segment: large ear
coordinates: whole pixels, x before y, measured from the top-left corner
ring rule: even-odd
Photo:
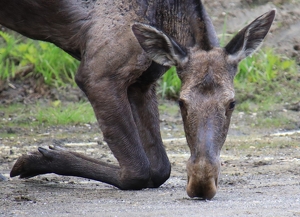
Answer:
[[[238,62],[245,58],[246,57],[252,54],[257,50],[258,50],[269,30],[274,20],[276,10],[274,9],[262,15],[256,19],[251,23],[240,31],[239,32],[226,46],[225,49],[230,55],[230,57],[234,60]]]
[[[166,35],[166,34],[151,26],[139,23],[132,26],[132,30],[137,39],[141,46],[150,58],[157,63],[166,66],[181,66],[188,61],[188,56],[186,51],[175,41]]]

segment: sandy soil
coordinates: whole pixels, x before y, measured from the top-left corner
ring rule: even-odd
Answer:
[[[300,216],[300,133],[276,134],[279,129],[257,130],[250,127],[250,123],[238,113],[234,114],[228,138],[221,153],[222,163],[222,172],[219,182],[219,190],[215,198],[211,201],[189,199],[185,192],[186,178],[185,163],[189,156],[189,152],[183,134],[182,125],[179,113],[174,116],[167,114],[161,114],[161,127],[167,151],[172,164],[172,172],[171,177],[164,185],[157,189],[147,189],[139,191],[121,191],[108,185],[90,180],[72,177],[64,177],[51,174],[32,178],[27,180],[13,179],[8,178],[10,169],[19,155],[35,150],[40,146],[45,147],[51,144],[55,144],[69,149],[78,151],[108,162],[114,162],[109,150],[103,142],[96,125],[42,128],[29,130],[18,128],[14,138],[0,138],[0,180],[0,210],[0,216],[203,216]],[[277,7],[278,13],[275,24],[266,42],[270,45],[277,46],[280,51],[294,57],[299,58],[300,51],[296,49],[299,44],[300,24],[300,1],[283,1],[277,0],[272,2],[251,0],[211,1],[205,0],[205,4],[220,35],[225,17],[227,13],[227,30],[232,33],[241,28],[249,21],[272,8]],[[289,112],[300,123],[299,112]],[[257,7],[252,4],[262,2]]]
[[[162,128],[169,132],[163,137],[169,137],[164,141],[172,164],[172,172],[171,177],[164,185],[157,189],[147,189],[139,191],[122,191],[108,185],[94,181],[80,178],[59,176],[51,174],[32,178],[27,180],[9,179],[0,183],[0,216],[136,216],[197,216],[202,215],[219,216],[300,216],[300,132],[292,134],[261,134],[237,135],[237,130],[232,129],[221,154],[222,162],[222,172],[219,183],[219,190],[215,198],[211,201],[189,199],[185,192],[186,178],[185,163],[189,156],[189,152],[184,138],[170,139],[175,136],[167,129],[176,128],[180,132],[181,124],[177,126],[176,122],[162,122]],[[52,128],[42,129],[29,133],[18,132],[18,136],[9,140],[2,139],[0,149],[0,172],[7,178],[10,170],[15,160],[20,154],[35,150],[39,146],[45,147],[50,144],[57,144],[71,150],[75,150],[108,162],[116,161],[111,157],[110,151],[98,136],[96,126],[82,126],[78,127]]]

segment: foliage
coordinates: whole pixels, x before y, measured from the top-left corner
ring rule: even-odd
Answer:
[[[49,85],[57,87],[59,86],[63,86],[67,83],[75,84],[74,79],[75,74],[78,66],[78,61],[73,58],[69,55],[54,45],[46,42],[37,41],[29,40],[22,40],[15,35],[0,31],[0,38],[2,38],[2,41],[0,41],[0,79],[7,79],[15,77],[15,72],[19,69],[27,65],[34,65],[33,73],[38,73],[42,74],[45,83]]]
[[[296,73],[296,65],[295,61],[279,55],[275,53],[273,49],[265,49],[259,52],[252,56],[245,59],[240,63],[239,68],[239,73],[236,75],[235,80],[238,83],[245,82],[249,82],[256,83],[254,82],[262,83],[260,82],[267,83],[272,82],[272,80],[276,78],[280,73]]]
[[[249,57],[242,61],[239,67],[239,72],[236,76],[235,81],[236,96],[239,104],[238,109],[245,111],[253,111],[258,110],[265,111],[272,110],[276,104],[292,103],[300,99],[300,95],[294,90],[300,88],[298,68],[296,63],[293,59],[289,59],[283,56],[276,54],[274,50],[270,49],[264,49],[251,57]],[[258,103],[258,107],[254,105]]]
[[[160,87],[158,92],[162,97],[163,98],[174,98],[178,97],[179,92],[181,87],[181,82],[177,75],[176,69],[177,68],[173,66],[166,72],[160,81]]]

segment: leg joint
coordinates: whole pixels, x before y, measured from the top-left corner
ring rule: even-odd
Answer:
[[[148,162],[148,165],[142,167],[138,169],[129,169],[131,170],[123,169],[121,172],[121,179],[120,177],[121,184],[120,189],[125,190],[137,190],[142,189],[148,187],[148,185],[150,178],[150,166]]]

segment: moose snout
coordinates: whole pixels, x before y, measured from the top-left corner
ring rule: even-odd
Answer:
[[[219,161],[213,163],[203,160],[196,162],[192,162],[190,159],[187,164],[187,170],[188,180],[186,190],[189,197],[194,198],[196,197],[209,200],[213,198],[215,195],[217,191],[218,178],[220,170],[220,166]]]

